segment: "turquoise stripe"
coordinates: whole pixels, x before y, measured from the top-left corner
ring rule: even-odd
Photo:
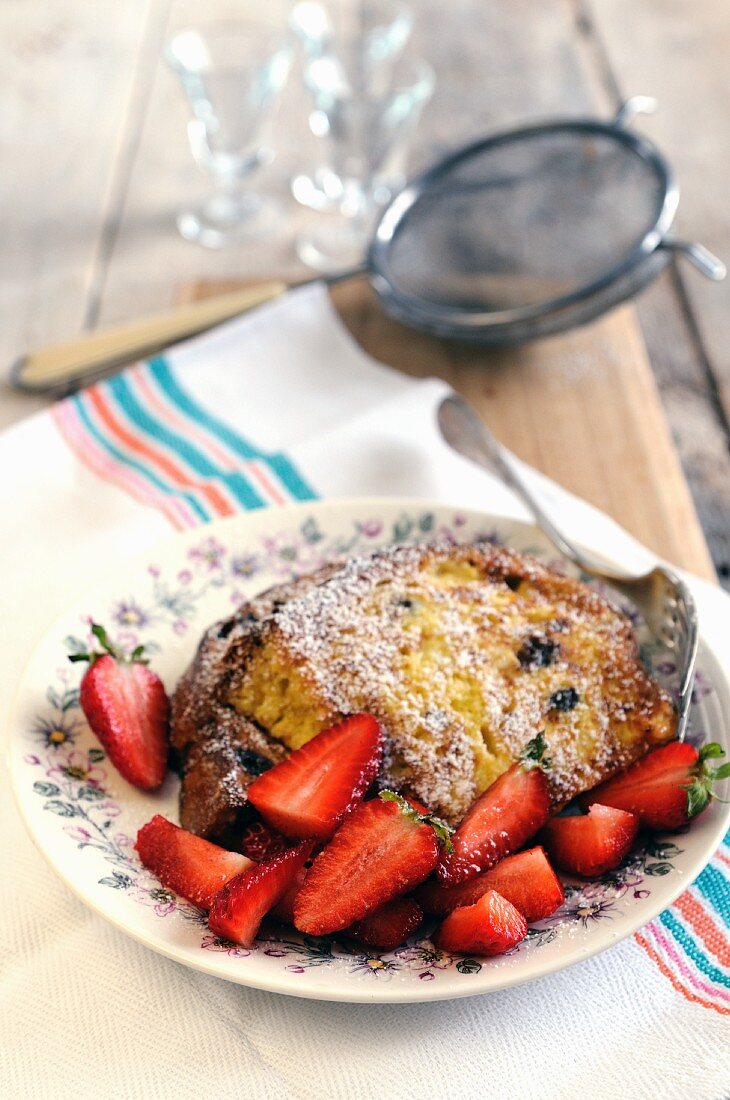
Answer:
[[[708,864],[693,884],[710,904],[725,924],[730,928],[730,883],[720,871]]]
[[[204,408],[180,387],[166,359],[161,355],[147,361],[148,369],[169,400],[182,412],[196,423],[200,424],[234,453],[244,460],[259,459],[266,462],[296,500],[317,500],[317,495],[304,479],[290,460],[282,453],[268,454],[257,449],[244,438]]]
[[[240,473],[223,471],[183,436],[171,430],[161,421],[150,415],[137,399],[127,379],[120,375],[106,382],[106,387],[130,421],[157,442],[164,443],[199,476],[224,483],[238,502],[246,509],[255,509],[265,505],[263,499]]]
[[[676,919],[670,910],[666,910],[660,915],[659,920],[668,929],[700,971],[717,984],[730,988],[730,977],[713,965],[701,951],[696,942]]]
[[[104,450],[121,465],[133,469],[138,473],[151,485],[160,492],[166,495],[177,495],[183,498],[203,522],[207,522],[211,517],[194,496],[183,491],[176,491],[168,484],[157,477],[149,468],[118,449],[97,427],[89,415],[82,395],[77,394],[70,398],[79,415],[82,422],[89,433]]]
[[[294,497],[301,501],[316,500],[317,495],[301,476],[291,461],[281,453],[274,453],[262,456],[262,457]]]
[[[164,356],[157,356],[147,361],[147,365],[154,378],[170,400],[191,419],[203,425],[240,457],[248,460],[260,457],[259,453],[244,439],[207,411],[182,390],[174,376]]]

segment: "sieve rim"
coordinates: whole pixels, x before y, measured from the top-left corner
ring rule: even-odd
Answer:
[[[481,329],[503,329],[519,323],[539,320],[598,294],[652,255],[662,243],[673,223],[679,201],[679,188],[669,164],[653,143],[616,122],[587,118],[555,119],[497,132],[457,149],[411,180],[391,201],[382,213],[368,251],[367,262],[374,288],[384,304],[403,318],[421,326],[442,326],[455,332],[475,333]],[[476,310],[460,306],[439,304],[401,290],[389,274],[388,256],[393,243],[405,217],[422,196],[447,173],[468,159],[499,146],[539,136],[559,133],[605,136],[622,144],[653,169],[662,197],[658,205],[658,214],[641,239],[626,255],[603,274],[567,294],[524,306],[495,310]]]

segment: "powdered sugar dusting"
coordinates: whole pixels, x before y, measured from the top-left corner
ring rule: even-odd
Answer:
[[[533,559],[484,543],[464,546],[436,543],[393,547],[366,558],[351,559],[326,579],[277,607],[261,627],[261,651],[283,654],[306,680],[318,705],[332,717],[364,709],[378,716],[390,737],[383,781],[407,788],[448,819],[458,820],[473,799],[521,752],[527,742],[543,729],[552,763],[550,782],[554,802],[560,804],[647,750],[653,736],[665,740],[672,734],[671,704],[642,669],[629,621],[590,587],[554,573]],[[568,712],[551,702],[556,693],[574,689],[566,698],[578,700]]]

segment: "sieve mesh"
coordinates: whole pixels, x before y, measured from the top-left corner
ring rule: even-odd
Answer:
[[[381,222],[370,257],[376,287],[395,313],[422,326],[457,334],[464,324],[473,338],[475,325],[527,325],[533,323],[582,299],[588,299],[652,253],[667,227],[655,232],[666,214],[671,183],[663,162],[650,146],[625,130],[600,123],[565,123],[517,131],[471,146],[426,174],[399,197]],[[629,293],[638,280],[623,280]],[[571,323],[581,323],[571,308]],[[521,311],[506,318],[503,311]]]

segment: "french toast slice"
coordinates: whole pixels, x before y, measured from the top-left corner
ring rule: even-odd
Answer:
[[[518,757],[527,742],[543,730],[551,765],[548,778],[553,806],[559,807],[675,735],[675,713],[670,699],[643,668],[631,622],[598,592],[525,556],[482,541],[464,546],[444,542],[390,547],[367,557],[326,566],[314,574],[263,593],[207,632],[172,701],[172,742],[184,759],[181,805],[182,826],[209,837],[229,836],[246,814],[246,787],[260,772],[328,726],[355,712],[370,712],[383,724],[387,743],[380,783],[408,792],[452,823],[458,822],[473,800]]]
[[[293,595],[260,621],[242,644],[239,669],[226,688],[227,701],[237,712],[292,750],[327,726],[354,712],[370,712],[383,724],[388,744],[380,781],[409,792],[450,822],[457,822],[477,796],[518,758],[528,741],[543,730],[551,765],[548,776],[552,804],[557,808],[675,735],[675,711],[669,698],[643,668],[631,621],[597,591],[528,557],[484,542],[468,545],[444,543],[396,546],[344,564],[322,580]]]

